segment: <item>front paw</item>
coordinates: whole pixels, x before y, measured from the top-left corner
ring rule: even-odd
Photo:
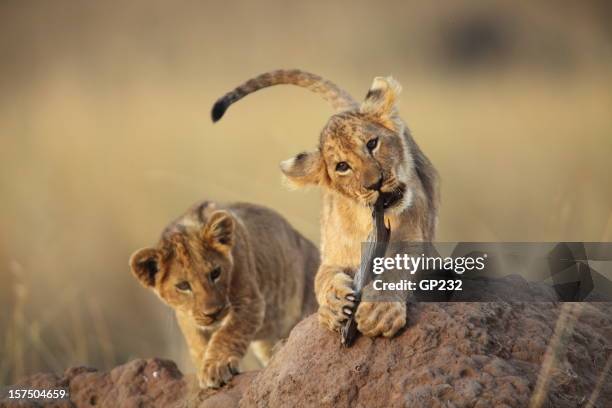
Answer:
[[[238,367],[240,359],[236,357],[223,357],[225,358],[213,359],[204,359],[203,367],[198,374],[199,384],[201,388],[218,388],[230,381],[233,376],[239,372]]]
[[[339,331],[343,323],[351,316],[355,303],[355,294],[353,288],[353,280],[347,273],[341,272],[335,274],[325,288],[320,306],[318,310],[319,321],[325,326],[334,331]]]
[[[370,337],[374,337],[378,336],[391,337],[406,325],[406,304],[402,302],[364,302],[359,303],[355,317],[357,324],[358,330],[365,335]]]

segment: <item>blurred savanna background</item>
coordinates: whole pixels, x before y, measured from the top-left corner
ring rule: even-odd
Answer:
[[[171,312],[133,279],[126,264],[132,251],[155,243],[163,227],[198,199],[250,201],[270,206],[286,216],[304,234],[318,243],[319,192],[296,192],[282,188],[278,162],[314,145],[331,109],[318,96],[296,87],[277,87],[252,95],[231,108],[220,123],[213,125],[208,112],[216,98],[253,75],[276,68],[303,68],[335,81],[357,97],[363,97],[374,76],[392,75],[402,83],[401,111],[416,139],[442,175],[442,201],[438,237],[442,241],[612,241],[612,7],[608,1],[488,1],[420,2],[412,1],[290,2],[279,0],[262,2],[154,1],[98,2],[5,0],[0,3],[0,324],[0,385],[37,371],[62,371],[73,364],[107,368],[135,357],[161,356],[177,360],[186,372],[191,369]]]

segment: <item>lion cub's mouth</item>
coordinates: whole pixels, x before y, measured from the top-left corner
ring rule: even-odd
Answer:
[[[380,191],[379,199],[382,200],[384,210],[394,208],[400,204],[404,196],[406,190],[406,186],[402,183],[391,191],[387,192]]]

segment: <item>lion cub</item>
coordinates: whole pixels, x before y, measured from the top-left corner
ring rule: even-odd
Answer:
[[[380,198],[383,202],[386,220],[391,224],[391,241],[423,242],[434,240],[439,202],[438,174],[433,165],[419,147],[401,118],[397,106],[401,85],[391,77],[376,77],[363,101],[359,103],[337,85],[317,75],[298,70],[276,70],[253,78],[226,94],[215,103],[212,112],[213,121],[219,120],[231,105],[247,95],[267,87],[282,84],[291,84],[306,88],[320,95],[332,105],[336,111],[321,131],[317,148],[308,152],[302,152],[281,163],[281,170],[288,181],[296,187],[318,186],[323,189],[321,227],[321,242],[322,262],[316,277],[315,289],[319,303],[318,315],[321,323],[333,330],[339,330],[354,308],[353,276],[361,261],[361,243],[367,240],[372,227],[372,207]],[[360,332],[368,336],[394,336],[406,323],[406,293],[391,302],[361,301],[354,315]]]
[[[268,362],[273,344],[287,336],[292,327],[303,317],[316,311],[316,301],[313,288],[314,277],[319,265],[319,254],[317,248],[292,227],[285,219],[272,210],[251,204],[238,203],[226,205],[205,202],[194,206],[165,229],[156,247],[140,249],[130,257],[131,271],[144,286],[151,289],[166,303],[173,308],[197,369],[200,387],[219,387],[230,380],[251,343],[258,358],[264,365]]]

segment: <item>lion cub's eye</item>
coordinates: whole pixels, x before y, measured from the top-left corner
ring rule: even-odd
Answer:
[[[191,290],[191,286],[190,285],[187,281],[183,281],[175,285],[176,288],[181,291],[189,291]]]
[[[373,138],[368,141],[366,145],[369,151],[372,151],[377,147],[378,143],[378,138]]]
[[[338,162],[336,166],[336,171],[339,172],[345,172],[349,170],[350,168],[349,164],[346,162]]]
[[[221,274],[221,268],[219,267],[217,267],[210,272],[209,276],[212,282],[214,282],[219,279],[219,278]]]

